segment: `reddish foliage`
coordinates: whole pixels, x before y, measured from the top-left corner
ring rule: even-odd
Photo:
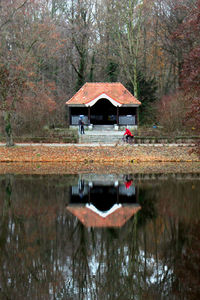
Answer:
[[[15,108],[14,103],[15,105],[15,101],[20,99],[21,98],[23,93],[26,88],[25,81],[22,76],[21,71],[21,69],[12,68],[8,69],[4,64],[0,64],[0,101],[1,99],[0,108],[2,110],[14,110]]]
[[[200,40],[199,36],[200,28],[200,0],[197,1],[197,6],[193,13],[194,13],[193,18],[188,21],[188,27],[190,31],[194,38],[194,43],[193,48],[190,52],[188,56],[186,57],[185,62],[183,67],[182,78],[182,86],[185,91],[185,93],[190,95],[191,102],[192,104],[192,108],[188,116],[189,120],[194,123],[195,128],[198,133],[200,132]],[[197,151],[200,156],[200,140],[197,144]]]
[[[176,135],[178,130],[179,131],[183,131],[185,128],[185,122],[186,116],[188,109],[188,100],[183,93],[179,91],[171,95],[164,96],[159,102],[157,107],[158,111],[158,120],[159,124],[163,127],[166,132],[174,133]]]
[[[2,3],[1,17],[3,14],[6,16],[2,26],[0,26],[1,33],[0,52],[2,62],[0,65],[0,90],[1,108],[5,111],[9,111],[12,116],[11,110],[15,110],[15,116],[10,118],[10,128],[14,127],[18,131],[24,129],[30,131],[36,123],[39,128],[50,121],[51,114],[55,111],[56,105],[55,99],[56,99],[57,88],[53,76],[50,76],[46,70],[50,60],[52,65],[56,59],[59,51],[63,44],[59,34],[57,32],[56,27],[48,16],[43,17],[41,21],[37,18],[33,19],[32,16],[38,11],[42,12],[43,8],[41,1],[23,1],[19,0],[6,2],[5,0]],[[10,49],[7,45],[11,45]],[[35,123],[31,125],[31,122]]]
[[[192,10],[188,13],[188,17],[184,23],[182,23],[174,34],[174,38],[182,41],[182,46],[185,51],[184,62],[181,76],[182,88],[187,96],[192,105],[191,106],[191,110],[188,115],[188,119],[198,133],[200,132],[200,34],[199,36],[200,28],[200,0],[197,0]],[[200,140],[196,145],[197,152],[200,156]]]

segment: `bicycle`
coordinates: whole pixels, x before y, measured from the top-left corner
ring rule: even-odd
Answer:
[[[130,144],[134,144],[134,136],[127,136],[129,137],[123,136],[122,138],[122,142],[125,143]]]

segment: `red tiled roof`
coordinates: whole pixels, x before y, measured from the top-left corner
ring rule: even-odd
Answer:
[[[104,218],[89,209],[90,208],[80,206],[76,207],[72,206],[68,206],[67,209],[69,211],[75,216],[87,227],[120,227],[124,225],[132,216],[138,212],[141,208],[140,206],[129,206],[121,207],[117,210],[115,211],[111,214]]]
[[[120,104],[132,104],[139,105],[142,103],[136,99],[122,84],[118,82],[114,83],[108,83],[98,82],[96,83],[85,83],[82,87],[71,99],[66,102],[67,105],[74,104],[86,104],[90,102],[99,96],[104,93],[105,94]]]

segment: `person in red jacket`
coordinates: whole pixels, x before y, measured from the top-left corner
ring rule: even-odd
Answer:
[[[125,131],[124,136],[126,136],[126,142],[128,142],[129,138],[132,139],[133,139],[133,135],[129,129],[127,128],[125,128]]]

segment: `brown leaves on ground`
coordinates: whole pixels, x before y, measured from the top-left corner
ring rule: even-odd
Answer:
[[[151,162],[129,163],[131,162],[122,163],[118,162],[111,163],[107,162],[101,163],[77,162],[52,162],[40,163],[20,162],[16,163],[13,162],[9,163],[0,163],[0,174],[43,174],[81,174],[85,173],[104,174],[152,174],[172,174],[176,173],[195,174],[200,174],[200,162],[162,162],[164,163]]]
[[[12,148],[0,147],[0,162],[86,162],[95,163],[132,162],[130,163],[137,162],[196,162],[200,160],[195,154],[189,154],[190,147],[165,146],[155,147],[141,146],[137,147],[127,146],[99,146],[95,147],[69,146],[44,146],[46,145],[36,146],[33,145],[29,146],[16,146]]]
[[[103,146],[93,147],[71,146],[48,146],[44,145],[38,146],[33,145],[29,146],[17,146],[10,148],[0,146],[0,172],[1,174],[10,172],[27,174],[31,173],[40,174],[49,174],[68,173],[72,174],[84,172],[93,173],[131,173],[161,173],[166,172],[170,173],[179,172],[200,172],[200,159],[194,154],[189,154],[190,147],[163,146],[161,147],[143,146],[133,147],[129,145],[125,146]]]

